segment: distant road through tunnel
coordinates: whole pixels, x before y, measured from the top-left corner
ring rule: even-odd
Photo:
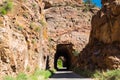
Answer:
[[[54,57],[54,68],[59,71],[62,70],[69,70],[71,63],[70,51],[69,48],[72,47],[72,44],[58,44],[57,47],[56,53]],[[58,59],[61,59],[63,62],[63,68],[61,69],[58,68],[58,64],[57,63]]]

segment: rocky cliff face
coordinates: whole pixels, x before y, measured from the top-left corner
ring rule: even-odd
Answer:
[[[80,61],[79,59],[80,68],[85,69],[92,69],[90,70],[101,69],[105,70],[108,69],[113,69],[120,68],[120,36],[119,38],[120,30],[119,32],[120,26],[120,0],[102,0],[102,7],[100,11],[95,15],[93,16],[92,21],[92,30],[91,32],[89,44],[86,47],[82,52],[80,55]]]
[[[51,1],[51,3],[49,3],[49,5],[48,4],[45,0],[45,6],[49,6],[50,5],[52,6],[46,8],[45,11],[45,17],[48,24],[49,43],[50,66],[52,67],[54,62],[54,56],[56,52],[56,46],[59,44],[73,44],[73,49],[74,49],[70,55],[72,54],[71,59],[72,57],[72,64],[76,65],[76,59],[78,59],[77,56],[81,50],[86,46],[84,45],[87,45],[89,38],[89,36],[91,28],[91,20],[92,16],[97,12],[94,11],[98,11],[94,9],[92,10],[91,8],[91,11],[86,11],[86,9],[87,7],[83,5],[85,4],[79,4],[75,2],[72,2],[68,0],[68,2],[64,2],[61,0],[59,0],[63,2],[61,4],[58,0],[58,3],[57,1],[52,4],[52,2],[53,0],[49,0]]]
[[[22,71],[23,72],[30,72],[34,71],[35,68],[39,67],[44,69],[46,66],[46,60],[48,60],[48,55],[49,57],[51,66],[53,66],[54,61],[54,56],[56,52],[56,46],[59,44],[70,44],[74,45],[74,51],[72,59],[78,59],[75,56],[83,49],[88,42],[91,27],[90,23],[92,15],[94,14],[94,10],[91,11],[93,12],[86,11],[85,12],[86,8],[85,6],[81,4],[83,0],[43,0],[43,3],[42,0],[11,0],[13,1],[5,0],[0,0],[0,77],[4,75],[10,75],[8,74],[14,75]],[[47,31],[48,30],[49,37],[48,38]],[[47,19],[47,24],[46,22]],[[70,51],[72,50],[67,50]]]
[[[0,76],[7,75],[5,74],[10,74],[14,75],[14,73],[17,73],[22,71],[25,72],[31,72],[37,67],[45,68],[44,67],[45,63],[43,57],[44,59],[45,54],[42,53],[42,47],[41,47],[44,43],[45,42],[45,38],[43,34],[44,31],[44,33],[46,32],[44,16],[43,7],[42,1],[36,0],[16,0],[8,1],[10,0],[4,1],[6,0],[0,0],[0,38]],[[8,11],[10,7],[11,9],[12,10]]]
[[[120,15],[120,0],[102,0],[102,5],[103,3],[101,10],[96,13],[97,10],[94,8],[89,10],[89,6],[82,4],[82,0],[42,0],[28,0],[14,0],[10,1],[0,0],[0,77],[4,75],[9,74],[15,75],[17,73],[22,71],[27,72],[32,72],[35,68],[39,67],[44,69],[46,66],[47,59],[51,68],[52,66],[53,68],[54,58],[57,49],[56,48],[57,45],[64,45],[68,44],[72,45],[72,48],[67,48],[67,46],[65,46],[68,52],[72,52],[70,54],[71,62],[72,60],[71,65],[76,65],[74,66],[79,67],[82,69],[88,69],[92,70],[99,69],[101,70],[112,69],[120,68],[120,40],[119,36],[120,30],[119,32],[120,21],[119,23]],[[91,25],[92,23],[92,27],[91,29]],[[69,49],[74,49],[72,50]]]

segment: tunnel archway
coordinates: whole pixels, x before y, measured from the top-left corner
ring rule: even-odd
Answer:
[[[54,57],[54,68],[59,71],[62,70],[69,70],[70,68],[71,60],[70,55],[69,46],[71,46],[71,44],[58,44],[57,46],[56,53]],[[62,58],[61,57],[65,58],[63,60],[63,68],[62,69],[58,68],[58,64],[57,63],[58,59]]]

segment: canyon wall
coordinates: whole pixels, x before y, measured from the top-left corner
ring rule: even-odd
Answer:
[[[71,61],[72,61],[70,66],[72,65],[76,67],[85,68],[83,69],[108,68],[118,68],[120,63],[119,62],[119,36],[118,38],[119,32],[119,1],[117,2],[114,1],[106,3],[105,0],[102,1],[103,5],[102,9],[96,14],[96,12],[100,9],[84,4],[82,4],[82,0],[27,0],[15,0],[9,1],[0,0],[0,77],[4,75],[15,75],[20,72],[24,72],[29,73],[33,72],[36,68],[44,69],[47,68],[53,68],[54,64],[54,57],[57,49],[57,45],[63,45],[70,44],[67,49],[65,45],[65,47],[70,53]],[[91,26],[91,20],[92,22],[92,29]],[[95,66],[99,64],[101,66]],[[110,64],[115,64],[114,66]],[[91,36],[90,34],[91,31]],[[71,47],[72,44],[72,49]],[[98,62],[101,61],[100,63]]]
[[[49,47],[49,56],[50,60],[49,61],[50,67],[53,67],[54,65],[54,58],[57,49],[56,48],[57,45],[62,44],[71,44],[73,45],[73,49],[71,52],[71,47],[69,51],[70,52],[72,53],[68,54],[71,55],[72,63],[70,64],[76,66],[77,62],[78,56],[80,52],[87,44],[89,40],[89,37],[91,29],[91,22],[92,16],[99,10],[96,8],[92,8],[94,9],[87,10],[88,6],[83,5],[85,4],[80,4],[74,1],[68,0],[64,1],[60,0],[62,2],[56,1],[53,4],[52,1],[54,0],[48,0],[52,2],[50,3],[45,0],[45,15],[46,21],[48,25],[48,31],[49,39],[48,37]]]
[[[120,26],[120,0],[102,0],[102,7],[100,11],[95,15],[93,16],[91,24],[92,24],[92,29],[90,37],[89,42],[85,49],[81,52],[79,61],[79,65],[81,69],[89,69],[93,70],[97,69],[104,70],[111,69],[115,69],[120,68],[120,36],[119,38],[120,30],[119,32]]]
[[[6,0],[0,0],[0,39],[0,77],[6,75],[10,75],[8,74],[14,75],[20,72],[31,72],[35,70],[35,68],[39,67],[40,69],[44,69],[45,67],[45,58],[47,54],[47,51],[45,54],[45,50],[43,51],[44,46],[46,41],[47,34],[45,33],[47,32],[46,29],[45,24],[46,26],[46,22],[44,18],[44,10],[43,12],[44,7],[42,1],[40,0],[16,0],[8,1],[10,0],[4,1]]]
[[[62,44],[71,43],[75,45],[76,43],[75,50],[76,48],[79,52],[83,46],[84,48],[84,44],[87,44],[90,31],[90,21],[93,14],[94,13],[87,12],[85,15],[83,9],[81,8],[85,9],[86,8],[82,5],[84,7],[81,7],[82,0],[31,0],[0,0],[0,79],[2,76],[9,75],[13,75],[13,76],[19,73],[20,72],[25,72],[29,73],[33,72],[36,68],[44,69],[50,65],[46,66],[49,63],[46,63],[48,59],[49,56],[50,58],[50,62],[49,64],[53,66],[53,62],[57,44]],[[80,44],[82,45],[78,45],[77,42]],[[79,19],[79,18],[83,18],[83,19]],[[89,19],[84,19],[86,18],[88,18]],[[70,15],[74,14],[73,15],[73,16]],[[78,41],[81,40],[81,42]],[[46,22],[47,19],[47,24]]]

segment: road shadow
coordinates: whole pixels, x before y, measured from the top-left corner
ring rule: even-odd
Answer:
[[[53,74],[54,75],[50,78],[82,78],[82,77],[76,74],[71,71],[58,71],[57,73]]]

